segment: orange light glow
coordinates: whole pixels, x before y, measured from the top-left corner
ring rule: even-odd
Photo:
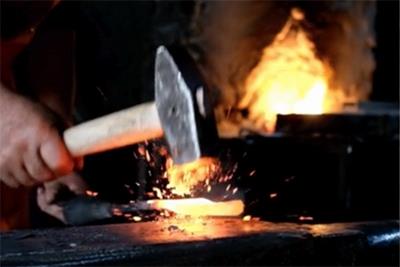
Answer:
[[[274,198],[277,197],[278,194],[276,193],[272,193],[268,196],[270,196],[270,198]]]
[[[219,167],[219,163],[216,159],[208,158],[202,158],[197,161],[185,164],[179,165],[173,165],[171,160],[167,161],[167,176],[169,181],[168,188],[171,188],[171,191],[175,194],[183,196],[186,195],[191,195],[192,189],[197,185],[202,182],[204,182],[212,176],[216,172]],[[211,187],[208,189],[211,190]]]
[[[220,202],[215,202],[208,199],[202,198],[188,198],[186,199],[150,200],[147,201],[151,208],[156,209],[164,209],[175,213],[180,215],[199,216],[238,216],[242,213],[244,209],[244,203],[240,200],[235,200]]]
[[[251,216],[249,215],[247,215],[243,217],[242,220],[245,221],[250,221],[251,220]]]
[[[86,195],[92,197],[96,197],[98,194],[98,192],[90,191],[91,190],[86,190],[85,193]]]
[[[313,43],[302,28],[301,23],[304,19],[304,14],[298,9],[292,9],[291,16],[283,28],[276,36],[272,43],[263,50],[262,55],[258,64],[250,73],[245,82],[246,93],[241,101],[239,106],[243,108],[248,106],[249,112],[249,117],[255,122],[256,126],[269,132],[274,131],[276,120],[276,114],[317,114],[331,112],[338,109],[344,100],[338,90],[328,90],[329,86],[329,81],[332,72],[330,66],[317,57]]]
[[[138,222],[142,220],[143,219],[139,216],[133,216],[132,219],[133,221]]]
[[[312,221],[315,219],[311,216],[299,216],[299,218],[297,218],[301,221]]]

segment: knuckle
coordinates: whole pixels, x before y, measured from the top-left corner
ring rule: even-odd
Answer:
[[[74,164],[73,160],[64,146],[60,138],[57,134],[48,139],[41,147],[41,151],[42,157],[44,161],[47,165],[55,174],[60,175],[64,175],[69,173],[73,170]]]
[[[48,170],[43,170],[43,172],[41,173],[39,177],[40,177],[39,180],[44,181],[49,181],[54,179],[54,177],[53,173],[52,173]]]
[[[37,166],[32,170],[32,174],[31,174],[35,180],[40,181],[48,181],[52,179],[53,175],[48,169],[43,166]]]
[[[19,182],[23,185],[26,186],[30,186],[34,185],[34,183],[32,179],[27,175],[21,175],[17,178],[19,178]]]

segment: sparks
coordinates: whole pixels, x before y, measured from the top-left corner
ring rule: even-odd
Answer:
[[[145,155],[147,162],[151,163],[149,162],[151,162],[151,158],[149,153],[148,150],[145,150]]]
[[[119,209],[118,208],[114,208],[112,211],[112,214],[116,216],[123,216],[123,212]]]
[[[179,165],[170,165],[170,167],[167,166],[167,172],[169,183],[168,187],[171,188],[173,193],[182,196],[187,195],[191,195],[193,188],[197,185],[203,182],[208,186],[210,182],[210,177],[213,176],[219,167],[219,163],[216,159],[208,158],[202,158],[196,161],[187,164]]]
[[[160,189],[156,187],[153,187],[152,190],[154,191],[157,198],[162,199],[163,197],[163,195]]]
[[[311,216],[299,216],[299,218],[297,218],[301,221],[312,221],[315,219]]]
[[[247,215],[243,217],[242,220],[245,221],[250,221],[251,220],[251,216],[249,215]]]
[[[139,216],[134,216],[133,215],[132,220],[136,222],[142,221],[142,218]]]
[[[90,191],[91,190],[86,190],[85,193],[88,197],[89,196],[94,197],[98,195],[98,192]]]

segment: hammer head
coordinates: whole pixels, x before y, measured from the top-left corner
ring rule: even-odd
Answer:
[[[217,133],[213,109],[208,94],[208,90],[194,61],[188,53],[183,47],[167,47],[161,46],[157,49],[155,65],[155,100],[161,124],[173,159],[175,164],[181,164],[191,162],[205,156],[212,156],[217,139]]]

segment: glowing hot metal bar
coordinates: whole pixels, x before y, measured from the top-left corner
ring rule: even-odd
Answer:
[[[244,203],[240,200],[235,200],[220,202],[215,202],[205,198],[190,198],[186,199],[178,199],[156,200],[148,200],[147,202],[152,209],[163,209],[171,211],[177,214],[183,215],[198,216],[238,216],[243,213],[244,207]]]

